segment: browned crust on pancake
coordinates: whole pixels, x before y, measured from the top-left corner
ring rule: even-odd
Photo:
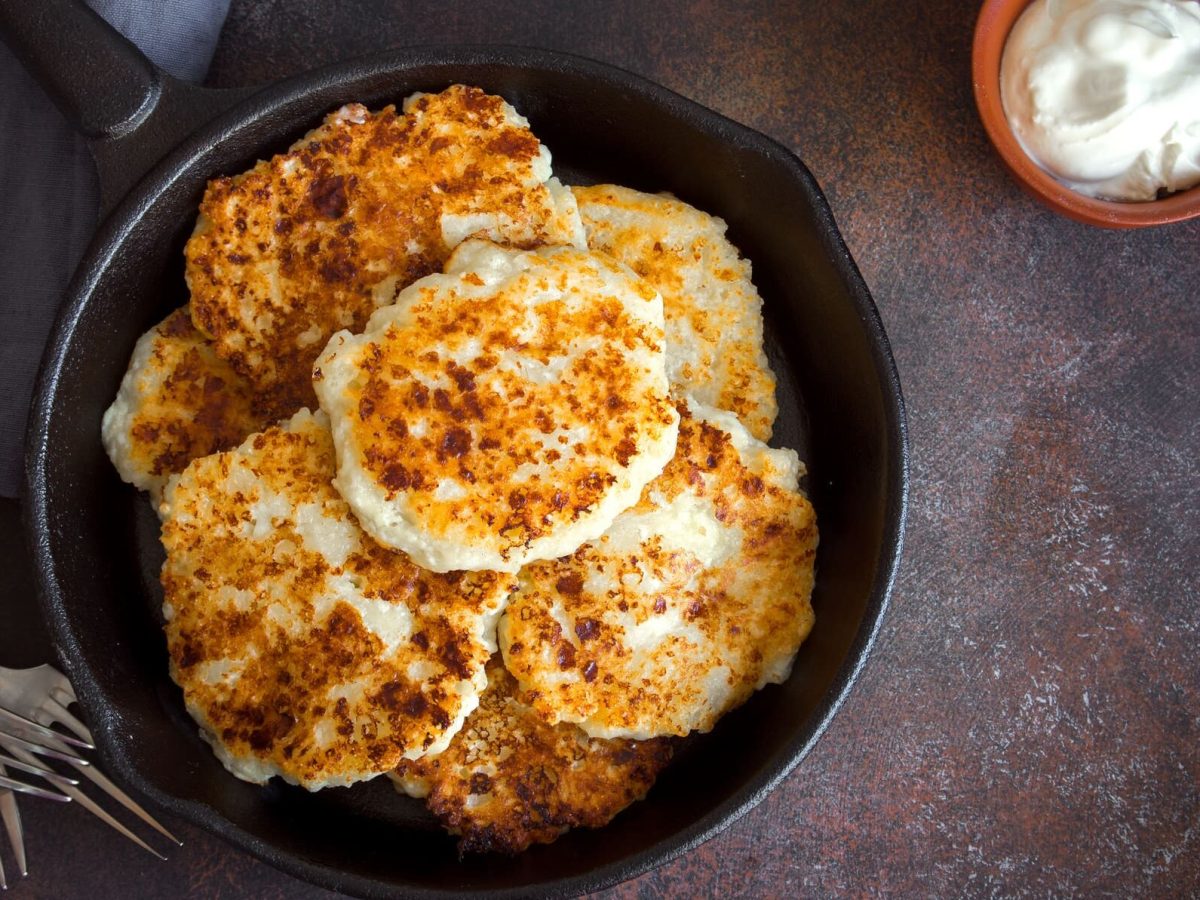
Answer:
[[[547,451],[531,441],[512,441],[513,427],[534,424],[536,431],[549,433],[562,425],[549,410],[525,406],[520,395],[510,398],[476,390],[475,379],[494,364],[492,353],[513,348],[519,343],[510,335],[516,310],[486,300],[454,308],[451,316],[442,316],[440,303],[418,313],[411,335],[420,338],[457,333],[480,334],[488,354],[474,361],[468,370],[447,359],[440,367],[450,376],[450,387],[429,391],[412,382],[392,379],[410,361],[405,354],[420,349],[390,330],[383,345],[371,344],[363,364],[367,375],[356,409],[356,437],[365,446],[364,465],[391,497],[402,488],[412,497],[431,494],[444,474],[463,479],[475,488],[468,502],[504,512],[494,526],[514,547],[547,533],[547,523],[563,516],[573,517],[592,509],[614,481],[612,474],[587,468],[568,481],[542,484],[509,493],[514,471],[523,464],[544,464],[548,455],[577,453],[584,456],[607,455],[609,445],[632,454],[640,443],[637,422],[621,422],[620,414],[634,390],[622,365],[624,343],[614,341],[580,364],[569,404],[576,409],[609,410],[616,434],[601,427],[599,435],[582,445]],[[550,323],[546,344],[569,340],[569,333],[600,334],[630,330],[629,340],[647,344],[642,323],[633,322],[615,299],[577,318],[564,313]],[[402,432],[404,422],[420,417],[430,421],[428,437],[417,439]],[[661,429],[670,424],[668,414],[656,420]],[[535,424],[525,418],[540,417]]]
[[[403,756],[421,754],[443,736],[464,708],[456,689],[480,676],[491,651],[479,637],[481,617],[494,613],[511,584],[495,573],[430,573],[415,566],[405,555],[380,547],[354,525],[349,509],[330,485],[334,469],[333,444],[326,427],[313,418],[256,434],[237,450],[196,460],[169,490],[162,540],[168,554],[162,573],[172,674],[201,725],[235,757],[264,760],[290,779],[311,787],[330,779],[355,780],[395,768]],[[317,600],[330,594],[330,578],[352,579],[370,600],[407,607],[413,618],[412,636],[389,655],[380,637],[367,628],[355,606],[337,599],[323,618]],[[326,516],[345,523],[358,539],[342,565],[308,546],[295,518],[298,504],[314,504]],[[214,687],[201,678],[201,665],[229,659],[240,660],[241,676],[233,686]],[[254,539],[255,504],[270,503],[259,490],[261,483],[286,498]],[[362,699],[331,699],[327,691],[340,685],[362,685]],[[314,737],[314,722],[328,722],[337,735],[326,745]],[[413,661],[428,663],[429,672],[414,679],[406,670]]]
[[[429,791],[426,804],[448,831],[460,836],[459,852],[519,853],[534,843],[550,843],[571,827],[602,827],[630,803],[642,799],[672,755],[671,742],[590,739],[574,725],[548,725],[515,698],[516,685],[497,656],[488,667],[489,684],[479,704],[444,753],[401,764],[395,774],[403,780],[420,783]]]
[[[255,409],[255,396],[247,383],[229,365],[215,355],[209,342],[193,326],[186,306],[172,313],[157,326],[145,377],[162,378],[153,393],[138,393],[138,404],[128,426],[128,463],[156,479],[182,471],[193,459],[231,448],[267,423],[263,415]]]

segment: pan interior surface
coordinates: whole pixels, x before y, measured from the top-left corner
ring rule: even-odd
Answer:
[[[823,730],[862,663],[883,612],[899,548],[904,502],[905,459],[903,413],[891,358],[873,306],[812,177],[783,147],[640,79],[587,61],[536,52],[443,50],[376,57],[278,85],[242,104],[174,153],[140,185],[104,226],[77,277],[49,353],[35,403],[29,455],[29,523],[42,572],[42,600],[56,643],[96,732],[104,764],[161,805],[300,877],[363,896],[416,895],[488,890],[516,895],[562,895],[600,888],[637,874],[695,845],[754,804],[795,765]],[[581,830],[515,857],[458,855],[454,843],[416,801],[399,797],[385,780],[312,794],[278,783],[258,788],[229,776],[200,738],[169,675],[160,615],[158,524],[145,497],[119,481],[100,446],[100,416],[113,398],[137,336],[186,299],[182,253],[207,178],[237,172],[286,147],[338,105],[357,100],[373,108],[458,82],[477,85],[510,100],[553,154],[555,173],[566,183],[614,182],[649,191],[665,190],[728,221],[730,238],[750,260],[766,306],[768,352],[780,381],[780,417],[773,444],[797,447],[809,466],[808,488],[822,530],[814,604],[818,621],[786,685],[766,688],[707,735],[689,738],[648,797],[600,831]]]

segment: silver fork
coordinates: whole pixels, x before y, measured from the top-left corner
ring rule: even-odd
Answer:
[[[0,814],[21,875],[28,875],[21,823],[14,793],[20,792],[46,799],[66,802],[71,799],[64,794],[41,787],[22,779],[17,775],[32,775],[59,789],[79,783],[38,764],[22,761],[0,753]],[[14,744],[31,752],[62,760],[84,762],[66,753],[46,747],[36,741],[55,736],[51,730],[6,710],[0,709],[0,734]],[[5,871],[0,863],[0,890],[7,890]],[[79,744],[83,741],[72,741]]]
[[[67,763],[141,820],[178,845],[183,843],[87,761],[73,753],[73,748],[92,749],[94,741],[87,729],[68,709],[77,699],[66,676],[47,664],[31,669],[17,670],[0,667],[0,744],[10,756],[0,756],[0,765],[33,767],[42,769],[35,754]],[[74,800],[124,836],[160,859],[166,859],[77,788],[78,781],[52,773],[48,781],[59,793],[55,797]],[[0,786],[0,811],[22,875],[26,874],[22,831],[13,789]],[[73,732],[73,736],[51,728],[50,724],[58,724]]]

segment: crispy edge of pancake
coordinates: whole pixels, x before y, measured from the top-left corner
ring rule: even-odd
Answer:
[[[459,852],[519,853],[535,843],[551,843],[572,827],[602,828],[631,803],[643,799],[672,756],[672,742],[661,739],[642,742],[588,738],[576,725],[549,725],[516,698],[517,685],[497,655],[488,665],[488,685],[478,706],[444,752],[401,764],[390,776],[400,791],[425,800],[428,807],[449,832],[460,837]]]
[[[192,326],[187,306],[176,310],[138,339],[116,397],[103,415],[101,432],[104,448],[123,480],[150,493],[156,506],[168,478],[182,470],[194,459],[231,448],[268,423],[266,417],[256,410],[254,394],[246,382],[213,352],[210,342]]]
[[[651,283],[663,295],[668,347],[668,374],[674,384],[706,405],[734,412],[755,437],[768,441],[778,412],[775,395],[776,379],[764,351],[762,300],[752,280],[751,265],[726,236],[727,223],[668,194],[649,194],[616,185],[573,187],[591,247],[613,255]]]

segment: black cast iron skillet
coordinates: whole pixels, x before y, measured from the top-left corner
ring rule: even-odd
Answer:
[[[228,92],[199,89],[168,78],[80,3],[63,0],[0,0],[3,35],[91,143],[100,173],[106,218],[74,278],[43,363],[28,435],[26,516],[39,567],[41,601],[60,656],[96,734],[104,766],[155,804],[203,826],[299,878],[363,896],[429,896],[486,889],[505,896],[558,896],[598,889],[647,870],[699,844],[754,805],[796,765],[823,732],[862,666],[883,616],[900,548],[906,497],[906,440],[900,387],[877,311],[809,171],[783,146],[638,77],[593,61],[536,50],[494,47],[403,49],[322,69],[261,89]],[[100,418],[116,390],[137,336],[186,299],[181,256],[206,181],[284,149],[332,109],[353,100],[375,107],[459,81],[503,95],[530,119],[564,181],[613,181],[648,190],[667,190],[728,220],[731,237],[749,258],[766,303],[769,351],[780,380],[779,444],[798,446],[809,465],[808,487],[822,534],[814,599],[818,622],[787,684],[762,691],[708,735],[690,739],[649,796],[601,831],[579,831],[515,857],[474,856],[463,859],[418,802],[397,797],[384,780],[312,794],[284,785],[250,786],[227,774],[199,738],[169,677],[159,619],[157,524],[145,499],[120,482],[100,447]]]

